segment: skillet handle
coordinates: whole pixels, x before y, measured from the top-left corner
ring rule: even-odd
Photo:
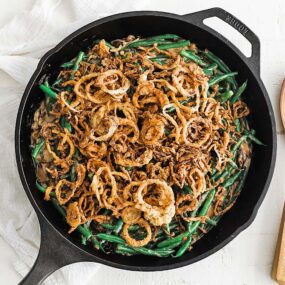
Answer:
[[[203,23],[206,18],[216,17],[222,20],[231,26],[235,29],[251,43],[252,49],[252,53],[250,57],[244,57],[246,61],[250,64],[251,68],[254,69],[260,76],[260,43],[259,39],[254,32],[243,23],[234,16],[228,12],[220,8],[213,8],[185,15],[182,16],[184,17],[198,26],[209,31],[217,36],[221,39],[221,35]]]
[[[51,274],[62,267],[66,265],[78,262],[85,261],[90,261],[87,255],[83,255],[77,248],[68,241],[63,238],[50,224],[41,217],[39,217],[40,222],[41,234],[41,241],[39,253],[37,258],[31,270],[19,284],[20,285],[36,285],[40,284]]]

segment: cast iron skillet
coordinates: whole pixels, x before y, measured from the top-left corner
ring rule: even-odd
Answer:
[[[20,284],[38,284],[50,274],[61,267],[72,263],[84,261],[96,262],[122,269],[142,271],[153,271],[166,270],[181,267],[198,261],[212,254],[224,246],[251,224],[266,193],[273,173],[276,155],[276,132],[273,111],[265,88],[260,78],[260,45],[259,40],[251,30],[229,13],[219,8],[215,8],[181,16],[169,13],[146,11],[125,13],[112,16],[90,23],[67,37],[43,57],[27,86],[20,105],[17,118],[15,138],[17,164],[21,180],[27,195],[38,216],[41,230],[41,244],[38,257],[31,271]],[[29,146],[33,116],[43,97],[38,87],[39,81],[47,74],[51,74],[52,80],[58,71],[59,65],[75,56],[79,50],[83,50],[90,45],[95,36],[109,40],[125,37],[130,34],[146,36],[156,35],[165,33],[175,33],[198,44],[201,48],[206,47],[222,58],[229,66],[231,70],[239,72],[239,84],[248,78],[248,89],[245,99],[251,110],[250,124],[257,132],[258,136],[267,146],[254,146],[254,150],[252,162],[244,188],[236,204],[231,211],[224,215],[217,227],[195,244],[193,250],[180,258],[160,258],[144,256],[132,256],[107,255],[96,251],[91,247],[81,245],[75,233],[71,235],[67,234],[67,226],[51,204],[44,201],[41,193],[36,189],[35,184],[36,179]],[[248,59],[240,51],[221,35],[203,24],[203,20],[214,16],[218,17],[239,31],[252,44],[252,55]]]

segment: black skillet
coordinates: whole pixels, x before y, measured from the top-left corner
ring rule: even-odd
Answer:
[[[41,244],[39,254],[33,268],[20,284],[31,285],[40,283],[51,273],[64,266],[72,263],[85,261],[96,262],[122,269],[141,271],[156,271],[172,269],[191,264],[212,254],[224,246],[251,224],[266,193],[273,173],[276,155],[276,132],[273,112],[267,92],[260,78],[260,42],[256,35],[241,22],[229,13],[219,8],[215,8],[181,16],[174,14],[159,12],[145,11],[126,13],[115,15],[90,23],[67,37],[43,57],[26,88],[19,108],[15,133],[15,140],[17,164],[21,180],[27,195],[39,219],[41,231]],[[44,96],[38,88],[39,81],[48,73],[53,80],[58,72],[60,64],[69,60],[76,55],[79,50],[84,50],[94,41],[94,36],[110,40],[124,37],[130,34],[145,36],[157,35],[165,33],[175,33],[198,44],[199,48],[208,48],[227,63],[231,70],[240,72],[238,78],[239,84],[248,78],[248,86],[245,99],[251,110],[249,123],[257,132],[258,136],[267,146],[254,146],[254,150],[252,162],[244,188],[236,204],[231,211],[224,215],[217,227],[195,244],[193,250],[180,258],[160,258],[145,256],[132,256],[108,255],[96,251],[90,246],[81,246],[76,233],[67,235],[67,226],[50,203],[44,201],[42,195],[35,187],[35,171],[31,157],[30,146],[31,125],[34,113]],[[252,45],[252,57],[246,57],[232,44],[220,34],[203,24],[203,20],[210,17],[217,17],[229,24],[243,35]]]

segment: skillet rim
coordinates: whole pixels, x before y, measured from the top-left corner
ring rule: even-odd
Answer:
[[[73,247],[87,258],[82,257],[82,262],[85,258],[87,260],[94,259],[94,261],[117,268],[135,271],[157,271],[173,269],[185,266],[194,263],[207,257],[221,249],[252,223],[256,216],[259,208],[268,190],[273,174],[276,160],[277,142],[276,127],[274,115],[271,103],[268,94],[262,81],[257,71],[253,68],[252,63],[248,62],[240,50],[220,34],[204,25],[200,26],[196,23],[191,21],[191,14],[188,14],[186,19],[183,15],[157,11],[135,11],[116,14],[94,21],[78,29],[66,37],[53,48],[48,51],[40,60],[37,67],[27,85],[23,94],[19,107],[16,121],[15,134],[15,143],[16,159],[18,170],[23,187],[33,207],[37,214],[41,227],[47,222],[59,236],[69,245]],[[153,16],[173,19],[186,22],[198,27],[206,32],[211,34],[219,40],[224,42],[238,57],[249,68],[261,90],[266,103],[272,129],[272,150],[270,164],[267,178],[262,191],[248,219],[230,235],[213,248],[196,257],[182,261],[172,258],[172,263],[166,265],[150,266],[135,266],[122,264],[115,262],[96,256],[96,252],[92,253],[87,250],[80,247],[74,243],[58,230],[47,217],[43,214],[41,209],[37,203],[27,182],[25,177],[23,165],[21,159],[21,150],[20,135],[21,131],[20,127],[24,128],[22,124],[24,107],[37,78],[50,57],[55,54],[68,43],[81,34],[92,28],[110,21],[131,17],[139,17],[142,16]]]

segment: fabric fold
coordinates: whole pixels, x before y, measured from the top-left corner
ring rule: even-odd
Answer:
[[[40,240],[40,233],[38,220],[22,188],[16,165],[14,146],[14,131],[17,112],[23,90],[34,72],[41,57],[46,52],[75,30],[93,21],[108,15],[133,10],[144,9],[149,1],[127,1],[83,0],[79,1],[73,0],[68,1],[54,0],[37,0],[30,11],[25,11],[17,15],[0,30],[0,72],[8,74],[13,80],[11,84],[2,88],[1,93],[6,98],[0,106],[0,140],[2,147],[0,151],[1,158],[0,163],[1,182],[0,201],[0,235],[15,251],[19,258],[14,265],[15,270],[22,276],[26,275],[36,259],[39,250]],[[65,267],[53,274],[46,280],[44,284],[85,284],[92,279],[100,265],[93,263],[77,263]]]

